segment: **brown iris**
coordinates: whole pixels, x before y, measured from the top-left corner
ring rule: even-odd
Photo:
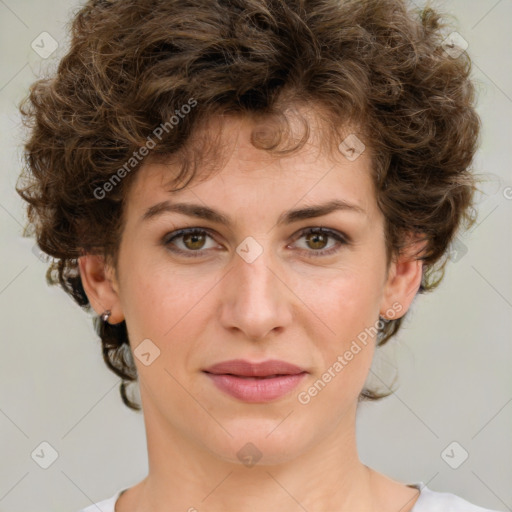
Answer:
[[[326,245],[329,236],[325,235],[327,234],[311,232],[304,235],[305,238],[308,243],[313,242],[311,243],[316,244],[320,243],[322,245],[320,246],[315,246],[317,247],[312,246],[313,249],[323,249]],[[323,240],[319,242],[319,239],[323,239]]]
[[[184,244],[188,249],[195,250],[201,249],[205,242],[205,234],[195,233],[190,233],[182,235],[182,239]],[[191,241],[190,246],[188,241]]]

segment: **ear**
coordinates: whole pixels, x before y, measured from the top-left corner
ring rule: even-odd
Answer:
[[[418,236],[414,237],[411,234],[407,239],[407,245],[403,249],[399,255],[395,255],[392,259],[384,288],[380,311],[380,316],[384,318],[395,319],[405,315],[409,308],[420,287],[423,275],[423,261],[419,259],[428,241]],[[389,310],[393,311],[393,317],[385,313]],[[399,304],[401,308],[395,308]]]
[[[119,287],[116,278],[114,269],[106,263],[103,257],[97,255],[87,254],[78,258],[78,262],[82,284],[91,305],[96,312],[100,315],[109,309],[111,312],[108,322],[112,324],[120,323],[124,318],[119,297]]]

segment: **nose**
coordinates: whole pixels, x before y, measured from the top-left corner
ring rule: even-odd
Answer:
[[[255,260],[250,263],[236,253],[233,266],[222,281],[222,288],[219,292],[221,297],[221,309],[220,320],[225,329],[232,331],[240,331],[239,336],[254,341],[259,341],[271,336],[272,331],[281,332],[292,323],[293,315],[293,293],[287,285],[282,270],[274,258],[270,256],[270,249],[265,249]]]

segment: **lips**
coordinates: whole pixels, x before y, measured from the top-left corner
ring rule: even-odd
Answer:
[[[293,364],[280,360],[273,359],[257,363],[252,363],[248,361],[239,359],[218,363],[204,370],[207,373],[221,375],[232,375],[240,377],[254,377],[267,378],[285,375],[296,375],[307,371]]]
[[[293,364],[278,360],[269,360],[258,363],[252,363],[248,361],[238,359],[219,363],[210,367],[203,371],[220,391],[238,400],[251,403],[264,403],[286,397],[307,375],[307,371]]]

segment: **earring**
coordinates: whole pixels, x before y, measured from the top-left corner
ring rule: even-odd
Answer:
[[[105,322],[107,322],[109,317],[110,317],[111,313],[111,311],[110,310],[106,310],[101,316],[101,319]]]

